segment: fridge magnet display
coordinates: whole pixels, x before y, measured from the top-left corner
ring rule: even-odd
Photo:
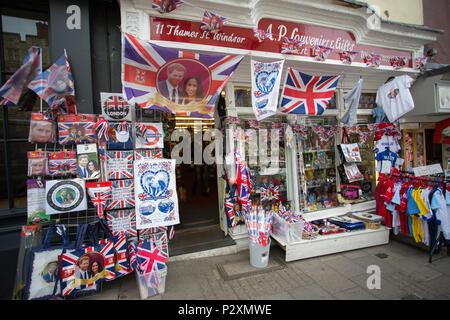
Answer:
[[[49,161],[48,159],[49,174],[52,176],[64,176],[77,175],[78,171],[77,170],[77,164],[76,153],[73,149],[69,151],[65,151],[49,152]]]
[[[68,180],[50,180],[46,182],[46,214],[54,214],[63,213],[86,210],[87,209],[87,205],[85,189],[85,183],[83,179],[72,179]]]
[[[87,180],[92,180],[100,178],[100,170],[98,154],[97,150],[97,146],[94,142],[94,144],[81,144],[77,145],[77,156],[78,164],[77,171],[78,177]]]
[[[45,180],[35,179],[27,179],[27,224],[37,224],[48,221],[50,220],[50,216],[46,215],[46,192],[45,187],[46,183]]]
[[[97,141],[96,130],[94,129],[95,121],[95,115],[91,114],[69,114],[67,115],[60,115],[58,118],[58,122],[59,144],[64,145],[71,144],[88,143],[92,143]]]
[[[107,176],[108,180],[119,179],[126,179],[133,178],[133,171],[134,151],[106,151],[106,164]]]
[[[164,148],[164,133],[162,123],[136,123],[136,148],[139,149]]]
[[[48,175],[48,153],[45,151],[31,151],[27,153],[28,157],[28,176],[32,177],[33,176],[43,176]]]
[[[136,222],[135,210],[134,209],[123,209],[119,210],[107,211],[106,216],[108,226],[113,234],[113,235],[117,235],[122,232],[131,237],[137,237]]]
[[[135,206],[134,187],[134,179],[125,179],[123,180],[116,180],[112,181],[111,198],[108,200],[106,210],[120,209],[133,207]]]
[[[124,121],[120,123],[109,123],[108,136],[107,143],[106,141],[106,146],[108,150],[126,150],[133,149],[133,144],[132,135],[131,124]]]
[[[105,120],[118,121],[132,121],[131,114],[131,107],[121,93],[110,93],[100,92],[101,102],[101,108],[102,114]]]
[[[135,174],[135,189],[136,217],[137,229],[143,229],[153,227],[173,225],[179,223],[178,204],[177,191],[176,193],[175,159],[153,159],[151,160],[139,160],[134,162]]]
[[[56,126],[54,121],[45,119],[43,114],[37,113],[32,113],[31,115],[29,135],[28,141],[32,143],[56,143]]]

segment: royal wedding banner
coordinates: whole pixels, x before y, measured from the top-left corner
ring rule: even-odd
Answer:
[[[252,92],[252,105],[254,113],[258,121],[270,116],[276,114],[279,93],[280,89],[281,75],[283,68],[284,60],[270,63],[265,63],[251,60],[251,70]]]
[[[136,229],[142,229],[173,225],[179,223],[178,201],[176,188],[175,159],[147,159],[143,160],[137,160],[134,162],[135,182],[135,193]]]
[[[122,80],[124,97],[131,104],[136,104],[146,109],[159,109],[174,114],[209,118],[213,117],[216,100],[224,87],[241,61],[244,56],[230,55],[210,55],[180,51],[159,46],[146,41],[140,40],[129,34],[123,33],[122,67]]]

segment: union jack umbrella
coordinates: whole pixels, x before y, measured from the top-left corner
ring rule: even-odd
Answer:
[[[272,34],[263,30],[257,28],[253,28],[253,32],[255,37],[257,38],[259,42],[262,42],[266,39],[270,38]]]
[[[41,58],[41,48],[33,46],[29,48],[21,66],[15,72],[6,82],[0,89],[0,105],[17,105],[24,89],[30,82],[34,78],[42,71]]]
[[[101,282],[114,279],[115,275],[114,242],[110,241],[105,242],[107,243],[96,246],[90,246],[61,254],[61,276],[62,296],[74,295],[80,293],[85,293],[90,288],[95,291],[99,289],[93,285]],[[86,280],[77,279],[76,276],[75,271],[79,258],[84,255],[91,255],[97,254],[102,256],[104,261],[103,271],[98,275]]]
[[[124,179],[122,180],[118,180],[112,181],[111,199],[108,201],[107,205],[106,210],[119,209],[131,207],[135,207],[134,184],[134,179]]]
[[[133,151],[106,151],[106,163],[107,175],[108,179],[122,179],[133,178],[133,165],[134,155]]]
[[[204,14],[202,19],[202,23],[200,28],[205,31],[213,33],[221,31],[223,25],[230,21],[231,20],[221,16],[220,16],[210,11],[206,10],[205,9]]]
[[[108,225],[114,236],[118,235],[123,232],[125,234],[133,237],[137,237],[136,222],[136,217],[134,209],[121,209],[123,210],[106,211],[106,217]]]
[[[364,62],[365,62],[367,67],[372,68],[378,68],[380,64],[381,58],[381,56],[376,54],[371,53],[365,57],[364,58]]]
[[[304,44],[305,43],[301,40],[289,39],[291,38],[284,37],[281,46],[281,53],[284,54],[300,54],[301,49]]]
[[[407,61],[407,57],[397,56],[390,59],[392,60],[390,60],[392,67],[395,69],[393,70],[398,70],[404,68],[406,65]]]
[[[321,61],[321,62],[325,61],[330,53],[331,53],[332,49],[327,47],[321,46],[317,46],[313,48],[313,55],[315,60],[317,61]]]
[[[229,55],[210,55],[180,51],[155,45],[149,42],[139,40],[131,35],[124,33],[123,38],[122,79],[123,91],[130,104],[137,104],[143,108],[150,109],[156,109],[176,114],[206,118],[213,118],[214,110],[217,98],[224,87],[243,58],[243,56]],[[172,62],[187,63],[191,66],[197,63],[199,72],[201,68],[209,74],[210,82],[209,89],[204,94],[203,102],[196,103],[190,108],[171,102],[158,88],[158,81],[157,76],[164,66]]]
[[[113,239],[115,254],[115,275],[114,279],[107,279],[107,282],[118,278],[128,274],[132,271],[129,263],[128,254],[128,245],[126,236],[124,232],[119,232]],[[105,244],[111,240],[104,239],[99,242],[101,244]]]
[[[337,85],[341,75],[329,76],[313,76],[297,71],[289,67],[281,99],[281,104],[280,108],[283,113],[288,113],[314,115],[321,115],[325,110],[334,94]]]
[[[105,182],[86,182],[85,186],[90,197],[97,210],[98,217],[103,218],[107,202],[107,201],[111,199],[111,195],[112,181],[107,181]]]
[[[162,14],[170,12],[174,10],[183,4],[184,4],[184,1],[180,0],[170,0],[167,6],[166,5],[164,0],[153,0],[152,4],[152,8]]]
[[[340,57],[340,61],[344,64],[351,64],[354,58],[357,53],[358,52],[346,51],[343,51],[339,52]]]

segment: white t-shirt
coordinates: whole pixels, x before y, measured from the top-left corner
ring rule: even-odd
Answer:
[[[376,103],[382,107],[389,121],[393,122],[408,112],[414,109],[414,102],[411,94],[409,89],[414,79],[407,75],[401,75],[403,76],[398,76],[389,82],[383,85],[378,89],[376,99]]]
[[[391,136],[385,134],[380,139],[376,141],[375,146],[373,150],[374,153],[379,153],[384,151],[387,149],[392,152],[399,154],[401,150],[400,143],[399,145],[398,140]]]
[[[431,205],[432,209],[437,209],[436,214],[436,219],[440,221],[441,223],[441,228],[444,236],[446,240],[450,240],[450,217],[448,209],[450,209],[450,206],[447,206],[445,198],[441,192],[441,190],[437,190],[433,195],[433,197],[431,201]]]

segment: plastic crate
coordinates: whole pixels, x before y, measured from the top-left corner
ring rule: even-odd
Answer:
[[[295,242],[298,242],[302,240],[303,226],[303,222],[290,223],[282,218],[275,214],[273,217],[272,234],[284,240],[287,244],[291,244]]]

